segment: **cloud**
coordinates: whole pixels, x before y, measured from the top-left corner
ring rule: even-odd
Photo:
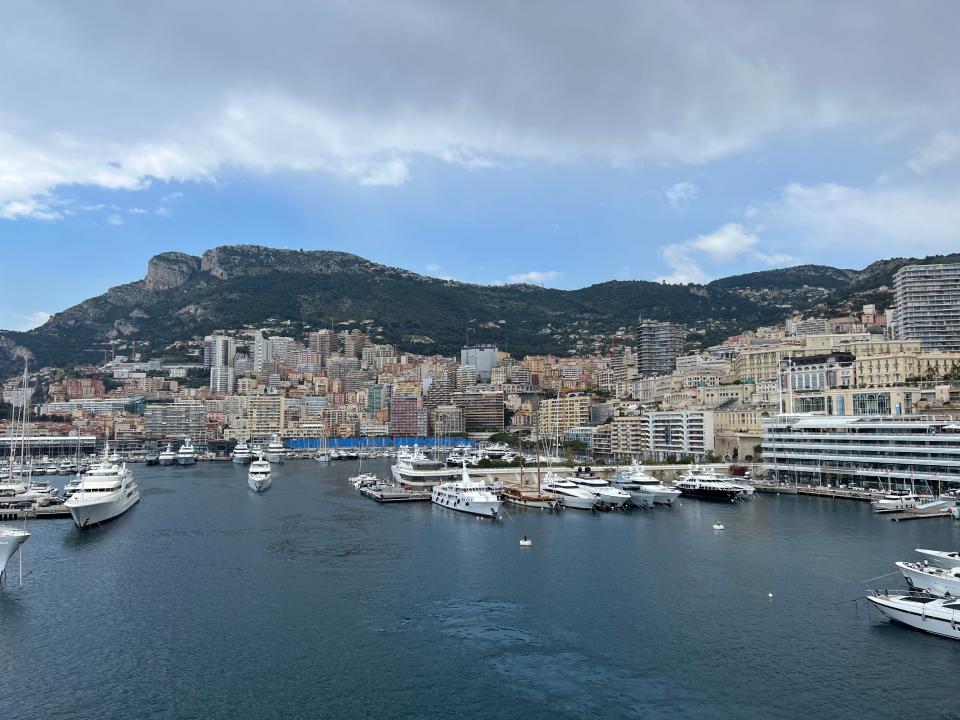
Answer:
[[[146,214],[148,211],[142,208],[136,207],[130,207],[127,212],[130,214],[137,215],[142,214]]]
[[[11,200],[0,204],[0,219],[10,220],[25,219],[51,221],[63,219],[63,213],[51,207],[48,200],[41,196],[36,196],[17,200]]]
[[[124,219],[120,215],[114,214],[107,217],[107,223],[112,226],[119,226],[124,224]]]
[[[26,331],[37,327],[45,323],[52,316],[49,312],[40,310],[26,313],[12,311],[6,308],[0,308],[0,327],[14,331]]]
[[[809,185],[793,183],[786,186],[777,201],[759,209],[757,217],[772,232],[784,233],[796,237],[796,243],[811,253],[841,252],[868,258],[910,255],[919,256],[960,250],[960,184],[931,185],[911,183],[872,185],[863,188],[836,183]]]
[[[795,261],[791,255],[784,253],[768,253],[758,249],[759,237],[739,223],[728,223],[710,233],[702,234],[684,242],[665,245],[660,248],[661,257],[671,270],[670,274],[656,279],[661,282],[682,284],[691,283],[704,283],[717,276],[718,273],[709,273],[702,268],[704,261],[714,266],[738,260],[765,266],[783,265]]]
[[[682,212],[690,202],[692,202],[698,195],[698,188],[693,182],[683,181],[675,184],[664,191],[664,195],[672,209],[676,212]]]
[[[508,284],[527,284],[544,285],[557,280],[562,277],[563,273],[552,270],[546,271],[531,271],[510,275],[507,279]]]
[[[469,168],[541,161],[552,163],[599,162],[619,167],[706,162],[761,148],[773,139],[837,127],[862,135],[891,128],[919,132],[960,122],[952,70],[960,58],[953,34],[955,10],[950,3],[929,3],[921,13],[903,3],[785,4],[717,3],[701,0],[680,3],[480,4],[406,0],[385,7],[374,0],[334,3],[292,0],[284,5],[289,24],[253,0],[209,0],[198,7],[157,3],[136,14],[117,13],[111,3],[38,3],[0,8],[0,24],[15,29],[0,47],[0,92],[4,99],[0,125],[0,202],[4,218],[56,219],[55,213],[12,206],[82,186],[134,192],[168,182],[214,182],[227,170],[255,175],[284,171],[330,174],[359,185],[394,186],[411,181],[417,162],[425,158]]]
[[[395,186],[404,184],[409,177],[409,171],[406,162],[397,157],[383,163],[376,163],[370,166],[361,176],[359,180],[360,185],[375,186]]]
[[[940,132],[925,146],[918,151],[908,162],[908,168],[919,174],[923,174],[931,169],[951,162],[960,157],[960,135],[943,132]]]

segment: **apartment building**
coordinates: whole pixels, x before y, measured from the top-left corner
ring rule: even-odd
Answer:
[[[925,350],[960,352],[960,264],[934,264],[930,265],[909,265],[900,269],[894,276],[896,331],[898,338],[919,341]]]
[[[538,429],[542,435],[553,438],[565,433],[571,428],[588,425],[590,421],[590,413],[591,399],[589,395],[577,393],[557,398],[548,399],[540,401],[539,410]]]

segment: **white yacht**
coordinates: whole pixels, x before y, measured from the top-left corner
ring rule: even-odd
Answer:
[[[271,466],[261,453],[256,460],[252,462],[248,471],[248,486],[256,492],[261,492],[269,488],[271,484]]]
[[[682,494],[680,490],[663,484],[656,478],[646,473],[641,464],[634,459],[630,466],[625,470],[621,471],[611,482],[630,493],[635,503],[642,507],[647,507],[648,503],[672,506],[679,499]]]
[[[80,479],[78,488],[70,496],[64,504],[71,514],[76,525],[81,529],[111,520],[127,511],[140,500],[140,493],[132,474],[125,463],[118,465],[109,461],[109,454],[106,450],[102,461],[92,466]]]
[[[960,566],[948,569],[925,563],[896,562],[896,565],[912,589],[924,591],[942,597],[948,596],[955,597],[960,597]]]
[[[732,502],[739,498],[742,489],[722,479],[712,471],[695,465],[677,481],[674,485],[683,495],[702,499],[728,501]]]
[[[918,548],[914,551],[921,554],[930,562],[940,567],[950,569],[960,566],[960,553],[953,551],[942,551]]]
[[[557,497],[565,507],[588,510],[592,510],[599,502],[596,495],[573,482],[549,472],[541,485],[541,489]]]
[[[572,476],[570,480],[596,496],[600,504],[616,508],[622,508],[631,503],[631,494],[620,488],[613,486],[605,480],[594,476]]]
[[[196,461],[196,455],[194,447],[190,438],[186,438],[183,444],[182,444],[177,452],[176,457],[177,464],[181,466],[186,466],[193,465]]]
[[[283,464],[285,457],[285,449],[279,435],[273,435],[267,447],[266,454],[266,460],[273,464]]]
[[[925,594],[910,593],[884,594],[877,593],[866,598],[879,609],[882,614],[891,620],[931,634],[960,640],[960,602],[955,598],[938,598]]]
[[[241,440],[235,446],[232,455],[232,461],[237,464],[246,464],[250,463],[252,459],[252,455],[246,442]]]
[[[30,533],[24,530],[0,526],[0,580],[4,579],[6,565],[13,556],[27,540],[30,536]]]
[[[177,452],[172,449],[172,445],[168,443],[165,450],[159,453],[158,460],[159,465],[164,466],[169,466],[177,463]]]
[[[435,504],[454,510],[483,517],[499,518],[501,507],[501,501],[493,494],[485,483],[470,480],[466,467],[464,465],[461,480],[454,482],[441,484],[433,487],[431,494],[431,501]]]

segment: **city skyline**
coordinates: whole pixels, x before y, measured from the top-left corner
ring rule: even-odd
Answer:
[[[374,4],[298,8],[305,21],[291,28],[250,7],[210,5],[191,15],[173,5],[131,18],[99,2],[84,8],[41,4],[20,10],[3,50],[5,111],[0,118],[0,239],[14,266],[42,269],[42,279],[15,272],[0,305],[0,328],[24,329],[77,302],[142,276],[147,258],[164,250],[198,253],[218,245],[244,242],[279,247],[342,250],[419,273],[483,284],[526,281],[566,290],[612,279],[694,281],[808,262],[858,269],[877,259],[959,250],[958,108],[949,73],[957,61],[948,7],[928,2],[922,12],[890,3],[766,8],[705,4],[487,7],[481,14],[467,6],[412,1],[388,13]]]

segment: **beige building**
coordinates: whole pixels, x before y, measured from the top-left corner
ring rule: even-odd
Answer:
[[[572,428],[589,424],[591,399],[589,395],[579,394],[570,394],[563,397],[540,401],[538,426],[540,433],[548,437],[555,437],[566,432]]]
[[[858,356],[854,363],[856,383],[860,388],[889,386],[912,382],[916,382],[917,378],[940,379],[956,365],[960,367],[960,353],[950,352],[897,352],[888,354],[862,357]]]
[[[285,417],[285,398],[281,395],[233,395],[224,399],[224,408],[228,426],[224,432],[224,438],[239,440],[253,439],[260,440],[269,438],[273,434],[283,434],[286,428]]]

